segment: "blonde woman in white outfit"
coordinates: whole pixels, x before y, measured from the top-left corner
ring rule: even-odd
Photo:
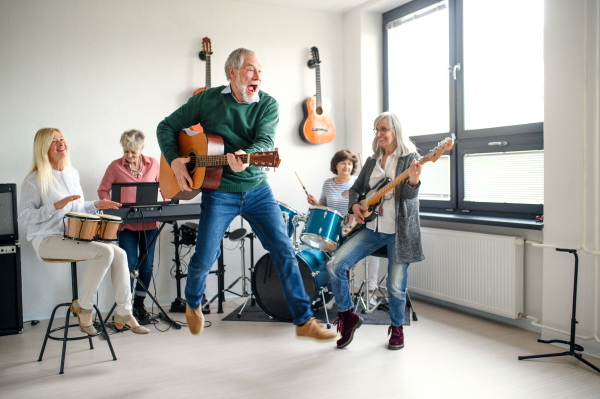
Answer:
[[[94,241],[86,242],[63,239],[64,225],[63,216],[70,212],[93,213],[99,209],[117,209],[121,204],[107,200],[84,201],[78,173],[70,164],[68,146],[61,131],[54,128],[44,128],[37,132],[34,141],[33,168],[22,184],[19,206],[19,223],[28,226],[27,240],[32,242],[34,248],[39,257],[45,259],[73,259],[90,261],[80,293],[80,297],[71,304],[71,311],[77,314],[80,326],[88,335],[94,335],[96,331],[92,323],[92,310],[99,284],[110,267],[117,306],[117,314],[114,319],[115,325],[118,329],[125,327],[138,334],[147,334],[150,330],[139,325],[132,315],[131,296],[128,265],[125,252],[119,246]]]

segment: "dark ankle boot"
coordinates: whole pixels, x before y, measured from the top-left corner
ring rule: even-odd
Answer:
[[[403,349],[404,345],[403,326],[396,326],[390,325],[388,330],[389,340],[388,349],[392,350],[396,350]]]
[[[148,324],[150,320],[150,316],[146,310],[144,305],[144,301],[145,297],[135,295],[134,299],[133,308],[132,312],[134,317],[137,319],[139,324],[142,325]]]
[[[337,331],[340,333],[341,337],[337,342],[337,347],[341,349],[349,345],[352,341],[355,330],[361,326],[364,320],[356,314],[352,312],[352,309],[342,312],[338,312],[338,319],[334,320],[334,325],[337,325]]]

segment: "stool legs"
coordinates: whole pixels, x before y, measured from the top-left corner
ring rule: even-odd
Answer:
[[[66,349],[67,341],[87,339],[89,342],[90,350],[94,349],[92,340],[93,336],[85,335],[87,336],[68,337],[68,329],[71,327],[79,327],[79,324],[69,325],[71,303],[63,303],[58,305],[53,309],[46,332],[42,348],[39,356],[38,361],[42,361],[43,356],[48,339],[63,341],[62,349],[61,364],[59,374],[63,374],[66,354]],[[114,362],[117,359],[111,343],[110,338],[107,332],[105,324],[100,312],[96,305],[93,306],[100,321],[101,329],[95,336],[103,334],[107,342]],[[52,324],[53,324],[56,312],[61,307],[67,307],[65,322],[64,326],[58,327],[52,330]],[[76,262],[71,262],[72,292],[73,300],[78,298]],[[61,338],[50,335],[60,330],[65,330],[63,335]]]
[[[113,358],[113,361],[116,361],[117,359],[114,352],[110,339],[109,335],[108,335],[106,327],[104,321],[98,308],[94,304],[94,308],[95,308],[102,327],[102,333],[104,336],[107,342]],[[90,338],[90,345],[91,343],[91,336]]]

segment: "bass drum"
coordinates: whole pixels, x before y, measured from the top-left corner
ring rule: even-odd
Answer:
[[[268,252],[257,263],[252,274],[252,289],[257,302],[261,309],[268,315],[280,321],[291,322],[293,318],[286,301],[276,267]],[[329,302],[333,297],[326,265],[326,258],[323,252],[300,244],[300,251],[296,253],[296,257],[303,282],[304,288],[310,299],[312,311],[315,311],[323,306],[323,301],[320,291],[325,289],[325,303]]]

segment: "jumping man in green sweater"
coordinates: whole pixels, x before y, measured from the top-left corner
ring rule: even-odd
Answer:
[[[319,340],[334,340],[338,338],[336,333],[323,328],[313,315],[309,298],[305,291],[292,244],[288,237],[281,212],[268,183],[266,173],[244,163],[235,155],[259,152],[264,149],[273,147],[279,116],[277,100],[260,90],[262,76],[262,64],[257,54],[247,49],[241,48],[232,52],[226,61],[225,70],[229,85],[207,89],[189,99],[187,103],[167,117],[158,125],[157,136],[161,150],[171,167],[182,190],[189,190],[192,182],[185,165],[191,158],[178,158],[176,135],[181,130],[200,123],[205,133],[222,136],[229,166],[224,166],[221,183],[217,191],[203,191],[197,239],[196,250],[189,263],[185,294],[187,302],[186,315],[187,323],[192,334],[201,334],[205,322],[200,307],[200,302],[206,286],[206,279],[212,266],[220,254],[220,243],[230,223],[239,214],[248,222],[266,250],[270,252],[278,272],[288,306],[293,316],[298,338],[307,338]]]

